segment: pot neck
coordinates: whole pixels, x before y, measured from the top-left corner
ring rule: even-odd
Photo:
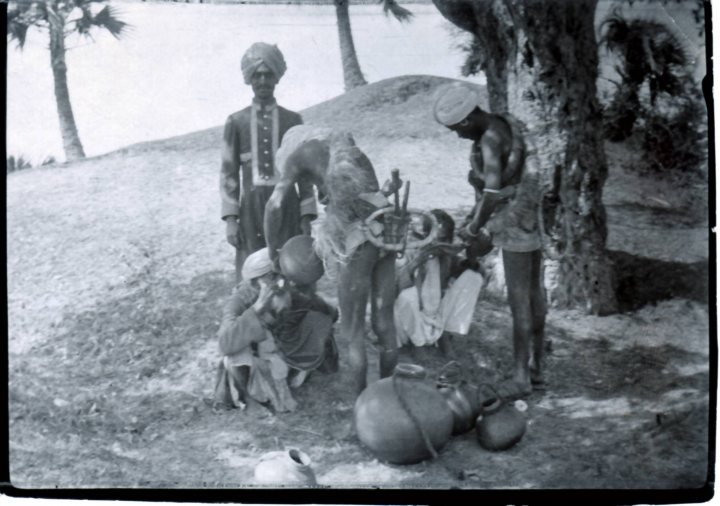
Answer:
[[[422,366],[415,364],[405,363],[401,363],[396,365],[393,376],[398,378],[417,379],[421,380],[426,378],[426,370]]]
[[[497,412],[502,408],[503,404],[500,399],[495,398],[487,401],[482,405],[482,414],[489,415]]]
[[[290,449],[287,454],[291,462],[296,466],[301,468],[308,467],[311,462],[309,456],[303,452],[299,450],[295,449]]]

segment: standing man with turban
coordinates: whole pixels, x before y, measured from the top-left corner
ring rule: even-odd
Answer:
[[[222,208],[221,215],[226,224],[227,241],[236,248],[236,280],[240,281],[242,264],[248,255],[266,246],[263,224],[265,205],[280,176],[275,160],[275,155],[287,130],[303,122],[300,115],[277,105],[274,95],[275,87],[287,69],[284,58],[277,46],[259,42],[248,48],[241,61],[241,67],[245,83],[252,87],[255,96],[250,106],[229,116],[224,130],[220,186]],[[317,215],[313,186],[301,182],[296,189],[287,193],[285,205],[286,212],[280,234],[283,241],[301,233],[310,234],[310,223]]]
[[[514,371],[512,379],[501,385],[501,393],[509,397],[525,397],[544,384],[542,369],[544,331],[546,307],[542,265],[542,248],[538,219],[539,191],[538,181],[539,171],[534,157],[529,156],[522,125],[511,117],[489,113],[481,109],[477,90],[465,84],[454,84],[443,89],[439,94],[434,107],[435,119],[462,138],[473,141],[470,159],[471,167],[468,178],[476,193],[476,203],[466,225],[459,233],[469,242],[468,259],[473,259],[488,253],[495,246],[501,248],[509,303],[513,319]]]

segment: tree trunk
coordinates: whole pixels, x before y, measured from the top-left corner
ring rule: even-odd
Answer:
[[[58,115],[66,160],[71,161],[84,158],[85,154],[80,140],[71,105],[67,81],[67,69],[65,55],[65,47],[64,32],[65,24],[62,15],[53,11],[50,5],[48,5],[48,15],[50,39],[51,66],[53,71],[54,85]]]
[[[338,27],[340,48],[344,79],[345,91],[367,84],[367,82],[363,76],[357,57],[352,34],[349,13],[349,0],[335,0],[336,14]]]
[[[481,43],[483,68],[487,77],[491,111],[497,113],[510,113],[526,125],[529,149],[535,155],[528,159],[526,170],[537,171],[543,193],[543,220],[547,233],[556,248],[545,248],[546,252],[557,250],[556,260],[547,263],[553,279],[550,288],[550,298],[555,305],[566,306],[584,305],[591,314],[606,314],[617,311],[613,266],[605,250],[607,231],[605,210],[602,201],[602,190],[607,174],[600,109],[596,91],[598,51],[594,28],[594,14],[597,0],[433,0],[442,14],[452,22],[477,36]]]

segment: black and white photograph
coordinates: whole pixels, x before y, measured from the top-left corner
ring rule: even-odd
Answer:
[[[702,0],[9,0],[6,5],[6,203],[8,354],[9,493],[110,490],[167,491],[181,496],[183,490],[246,494],[302,493],[349,492],[343,503],[354,503],[351,491],[408,492],[390,501],[433,502],[440,491],[638,493],[622,503],[708,501],[714,494],[716,365],[715,225],[710,3]]]

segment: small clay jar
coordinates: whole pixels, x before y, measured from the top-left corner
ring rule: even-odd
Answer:
[[[453,414],[453,427],[452,434],[455,435],[466,433],[474,427],[476,419],[480,413],[481,408],[481,404],[478,400],[478,389],[472,385],[468,384],[463,381],[458,384],[449,384],[438,385],[438,390],[443,396]]]
[[[285,485],[292,485],[311,486],[317,484],[315,474],[311,466],[311,460],[308,455],[297,449],[288,449],[290,450],[269,452],[261,456],[260,461],[255,468],[254,473],[255,482],[259,484],[280,486]]]
[[[480,445],[486,449],[493,451],[507,450],[519,442],[522,438],[526,429],[526,421],[524,415],[511,404],[506,403],[499,399],[492,399],[487,401],[476,421],[476,433]]]

